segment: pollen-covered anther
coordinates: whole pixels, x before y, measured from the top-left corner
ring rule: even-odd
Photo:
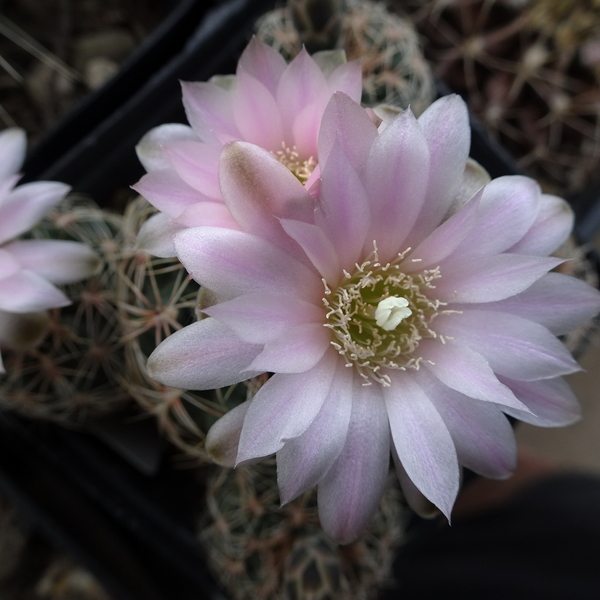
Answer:
[[[286,146],[285,142],[282,142],[282,148],[276,151],[271,152],[301,183],[305,184],[310,177],[317,163],[312,156],[305,160],[302,160],[297,150],[296,146],[291,147]]]
[[[374,381],[386,386],[390,384],[390,378],[386,369],[401,370],[418,369],[422,359],[416,352],[421,339],[438,337],[430,324],[445,303],[429,296],[436,287],[431,283],[441,276],[438,268],[409,275],[402,270],[405,253],[399,254],[395,261],[383,265],[379,262],[376,249],[370,259],[357,266],[354,273],[344,273],[344,278],[337,289],[331,289],[324,280],[325,292],[323,303],[327,309],[326,324],[333,332],[331,344],[346,360],[347,366],[355,368],[368,385]]]

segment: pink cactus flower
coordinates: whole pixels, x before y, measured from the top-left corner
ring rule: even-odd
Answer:
[[[148,370],[159,382],[180,388],[205,389],[229,385],[263,372],[275,373],[254,397],[229,412],[210,429],[205,446],[217,462],[230,466],[276,453],[281,501],[286,503],[317,484],[320,520],[330,537],[344,544],[356,538],[370,521],[383,493],[391,455],[407,500],[421,514],[435,506],[449,517],[458,491],[461,465],[492,479],[508,477],[515,465],[517,447],[506,414],[542,426],[568,425],[580,416],[577,401],[561,377],[580,368],[557,338],[600,310],[600,294],[581,281],[550,271],[563,261],[548,256],[567,238],[572,226],[572,213],[563,200],[542,193],[534,180],[517,175],[489,181],[468,159],[470,135],[466,105],[457,95],[439,99],[416,120],[409,109],[377,128],[364,109],[343,93],[335,93],[324,114],[319,141],[321,184],[316,202],[289,171],[264,149],[244,142],[226,144],[219,169],[223,199],[240,229],[198,227],[179,232],[174,238],[178,256],[193,277],[220,299],[204,311],[208,317],[168,337],[149,358]]]
[[[99,265],[97,254],[83,244],[67,241],[45,240],[21,240],[17,238],[29,230],[67,194],[69,186],[56,182],[36,182],[14,187],[21,176],[17,174],[25,157],[26,137],[22,130],[14,128],[0,132],[0,344],[22,347],[20,320],[25,319],[29,323],[45,323],[42,316],[33,314],[43,310],[69,305],[70,301],[55,285],[70,283],[89,276]],[[0,373],[4,371],[0,357]]]
[[[359,62],[346,63],[343,51],[317,53],[312,57],[304,50],[288,65],[279,53],[254,37],[241,56],[235,76],[219,76],[208,82],[183,82],[183,102],[190,126],[179,124],[166,124],[153,129],[142,139],[137,148],[139,158],[148,173],[133,187],[160,211],[145,224],[138,238],[138,247],[158,256],[166,257],[175,255],[171,237],[176,231],[190,226],[206,225],[240,229],[222,200],[218,179],[219,157],[224,144],[236,140],[251,142],[269,151],[309,188],[318,180],[318,135],[322,114],[334,91],[343,91],[360,102],[362,78]]]

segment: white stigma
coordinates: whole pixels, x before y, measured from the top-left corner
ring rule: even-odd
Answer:
[[[406,298],[391,296],[380,301],[375,311],[375,317],[377,325],[387,331],[392,331],[406,318],[412,315],[412,310],[408,308],[409,303]]]

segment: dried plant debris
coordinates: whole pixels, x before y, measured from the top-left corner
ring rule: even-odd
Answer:
[[[561,0],[531,0],[523,2],[492,0],[455,0],[451,2],[438,0],[397,0],[396,4],[408,10],[424,40],[425,52],[437,74],[455,90],[465,95],[473,113],[483,121],[489,131],[509,149],[528,173],[540,181],[546,191],[566,195],[583,189],[596,179],[600,160],[600,141],[597,134],[600,110],[600,3],[595,0],[574,3]]]

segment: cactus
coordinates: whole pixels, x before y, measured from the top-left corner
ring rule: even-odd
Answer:
[[[65,239],[83,242],[95,249],[102,258],[102,269],[89,279],[67,286],[67,294],[74,302],[68,307],[48,311],[47,317],[39,313],[31,316],[31,325],[39,326],[33,320],[48,320],[41,324],[48,332],[36,345],[10,349],[5,354],[6,374],[0,380],[0,407],[12,409],[31,417],[65,421],[81,421],[91,414],[97,414],[112,410],[126,400],[126,395],[117,383],[117,374],[120,368],[119,322],[114,299],[114,268],[119,254],[121,217],[102,211],[90,201],[80,198],[69,197],[30,233],[31,237],[41,239]]]
[[[234,600],[365,600],[376,597],[377,591],[389,581],[391,564],[395,549],[401,540],[407,513],[401,502],[399,489],[390,484],[377,513],[365,535],[350,545],[341,547],[333,544],[319,526],[315,490],[310,491],[284,507],[279,507],[275,460],[271,458],[252,466],[241,466],[234,470],[217,468],[211,470],[207,479],[206,501],[208,510],[199,523],[199,539],[206,551],[209,565],[218,581]]]
[[[405,108],[409,105],[417,116],[433,101],[435,91],[431,72],[419,49],[418,38],[411,23],[388,11],[382,3],[349,1],[346,11],[341,11],[342,3],[330,1],[321,3],[329,9],[318,15],[324,22],[315,17],[310,8],[316,3],[305,0],[293,0],[288,6],[267,13],[257,23],[257,36],[280,52],[289,60],[297,54],[304,43],[309,50],[341,48],[345,50],[348,60],[362,58],[363,74],[363,105],[372,106],[383,103]]]

